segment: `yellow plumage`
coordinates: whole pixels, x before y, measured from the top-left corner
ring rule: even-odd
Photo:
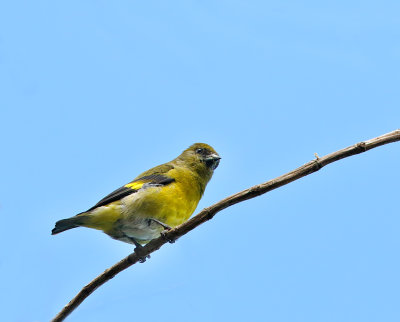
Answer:
[[[196,143],[187,149],[179,156],[170,162],[153,168],[139,175],[136,179],[108,195],[87,211],[70,218],[59,221],[51,233],[55,234],[74,227],[82,226],[101,230],[112,237],[119,240],[137,245],[145,243],[154,238],[158,237],[163,229],[170,227],[174,227],[183,223],[191,216],[204,192],[206,186],[219,162],[220,157],[211,146],[201,143]]]

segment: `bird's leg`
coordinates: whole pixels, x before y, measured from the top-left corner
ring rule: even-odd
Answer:
[[[150,259],[150,255],[144,256],[140,254],[142,252],[143,246],[134,239],[135,238],[129,237],[127,235],[127,238],[131,240],[136,247],[135,246],[134,252],[138,255],[140,264],[145,262],[147,258]]]
[[[172,229],[170,226],[156,219],[152,218],[150,220],[162,226],[165,230],[160,233],[162,237],[170,243],[174,243],[175,241],[175,239],[167,238],[166,236],[166,232]]]
[[[152,218],[150,218],[150,221],[152,221],[160,225],[166,230],[171,230],[172,228],[168,225],[156,219]]]

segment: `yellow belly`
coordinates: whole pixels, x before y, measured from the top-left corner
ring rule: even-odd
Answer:
[[[185,191],[182,186],[177,183],[173,183],[169,185],[161,187],[152,187],[145,189],[125,198],[122,202],[125,206],[124,220],[131,221],[136,217],[147,218],[154,218],[172,227],[179,225],[186,221],[192,214],[196,208],[200,198],[199,194],[196,194],[196,191]]]

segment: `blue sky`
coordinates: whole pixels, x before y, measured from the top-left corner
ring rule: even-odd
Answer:
[[[10,1],[0,4],[0,136],[2,151],[0,162],[0,185],[2,317],[6,321],[46,321],[52,318],[87,282],[132,251],[132,247],[93,230],[80,228],[53,237],[49,234],[56,221],[88,209],[101,198],[150,167],[170,160],[195,141],[210,143],[223,158],[200,203],[198,210],[242,189],[268,180],[312,160],[316,151],[319,156],[399,128],[400,30],[399,1],[150,1],[71,1]],[[400,276],[400,225],[398,195],[400,144],[396,143],[333,164],[312,175],[263,196],[226,209],[209,222],[152,255],[151,260],[124,271],[92,295],[69,317],[69,321],[105,321],[124,320],[324,322],[400,321]]]

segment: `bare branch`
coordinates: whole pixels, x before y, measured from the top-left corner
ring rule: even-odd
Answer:
[[[140,257],[146,256],[157,250],[170,240],[174,240],[184,235],[203,223],[213,218],[215,214],[224,209],[235,204],[255,197],[280,187],[305,176],[317,171],[326,165],[344,158],[361,153],[385,144],[400,141],[400,130],[396,130],[391,132],[370,140],[364,141],[322,157],[315,156],[317,158],[309,162],[290,172],[261,184],[251,187],[226,198],[211,206],[204,209],[185,223],[167,232],[163,236],[153,240],[143,247],[139,256],[134,252],[102,273],[83,288],[57,315],[52,321],[62,321],[92,293],[100,286],[114,277],[118,273],[139,262]]]

